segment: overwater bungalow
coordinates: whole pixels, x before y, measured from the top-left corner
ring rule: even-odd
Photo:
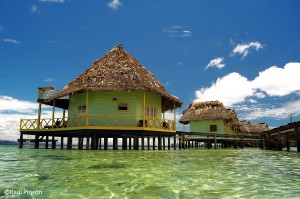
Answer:
[[[248,121],[244,120],[243,121],[239,121],[240,128],[240,132],[241,134],[252,135],[258,135],[263,132],[268,131],[269,131],[269,128],[267,124],[266,123],[262,123],[252,124]]]
[[[237,134],[239,127],[237,116],[235,110],[231,109],[226,109],[222,103],[218,101],[208,101],[206,102],[194,102],[190,104],[188,108],[183,111],[183,115],[180,119],[179,122],[185,125],[190,123],[190,132],[201,132],[221,134]]]
[[[168,93],[160,81],[134,58],[126,52],[122,46],[115,46],[101,58],[95,61],[92,66],[67,85],[61,90],[57,90],[53,87],[39,88],[37,101],[39,104],[38,114],[36,119],[21,119],[20,128],[20,147],[22,147],[23,141],[23,135],[35,135],[35,146],[37,149],[39,140],[44,139],[48,140],[48,136],[52,136],[53,141],[57,137],[61,137],[61,147],[63,147],[63,139],[67,136],[67,148],[72,148],[72,138],[78,138],[78,148],[82,148],[83,142],[83,138],[86,138],[87,149],[90,144],[92,149],[98,149],[101,145],[101,137],[104,141],[104,148],[107,149],[107,138],[113,138],[113,148],[118,150],[118,138],[122,138],[122,149],[127,149],[128,143],[131,145],[131,138],[134,138],[134,149],[138,149],[140,144],[144,147],[144,138],[148,138],[148,148],[149,146],[149,137],[154,139],[158,137],[158,148],[161,148],[161,139],[165,137],[169,138],[173,136],[175,141],[176,129],[176,108],[181,107],[183,102],[176,97]],[[41,118],[42,105],[47,105],[52,106],[52,118]],[[63,109],[62,117],[56,117],[55,113],[57,108]],[[170,110],[173,111],[173,118],[166,118],[165,113]],[[139,138],[141,142],[139,145]]]

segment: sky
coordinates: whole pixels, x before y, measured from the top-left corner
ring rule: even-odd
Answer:
[[[177,117],[181,116],[183,110],[194,101],[203,101],[218,100],[224,103],[226,108],[234,108],[240,120],[247,120],[253,123],[266,122],[271,128],[286,124],[291,121],[300,121],[300,1],[294,0],[127,0],[28,0],[24,1],[14,0],[0,0],[0,139],[13,140],[18,139],[20,118],[37,118],[37,87],[53,86],[61,89],[92,65],[93,61],[99,58],[116,45],[123,45],[124,49],[135,58],[160,80],[169,92],[183,101],[183,107],[177,110]],[[43,117],[51,118],[51,109],[46,107],[43,111]]]

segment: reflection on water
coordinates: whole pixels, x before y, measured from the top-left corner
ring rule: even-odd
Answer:
[[[64,197],[75,198],[182,198],[297,198],[300,194],[300,154],[294,153],[271,151],[264,151],[257,149],[219,149],[215,150],[197,149],[167,151],[88,151],[49,149],[21,149],[14,147],[0,146],[0,197],[6,197],[5,190],[21,190],[42,191],[42,195],[35,195],[34,198],[60,198]]]

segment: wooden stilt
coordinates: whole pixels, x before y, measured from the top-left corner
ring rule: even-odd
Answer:
[[[171,148],[170,143],[170,137],[168,137],[168,150],[172,149]]]
[[[95,138],[95,150],[98,150],[99,148],[99,137],[97,135]]]
[[[175,151],[176,149],[176,133],[174,136],[173,145]]]
[[[285,140],[287,151],[290,151],[290,146],[289,137],[287,133],[285,135]]]
[[[113,150],[118,150],[118,136],[116,133],[113,138]]]
[[[300,139],[299,126],[296,126],[295,124],[294,128],[296,140],[297,150],[297,152],[300,152]]]
[[[55,136],[52,136],[52,149],[56,149],[56,145]]]
[[[60,149],[63,149],[64,143],[64,138],[65,137],[61,136],[61,144]]]
[[[72,149],[72,137],[70,136],[68,136],[67,141],[67,149]]]
[[[91,136],[87,135],[86,140],[86,150],[89,150],[90,149],[90,145],[89,147],[90,143],[90,137]]]
[[[48,149],[49,140],[49,136],[46,136],[46,139],[45,148]]]
[[[34,148],[38,149],[39,147],[39,136],[37,135],[35,135],[35,143]]]
[[[100,150],[102,150],[102,138],[101,137],[97,138],[99,139],[99,143],[98,148]]]
[[[104,150],[108,150],[108,137],[106,135],[104,138]]]
[[[241,143],[240,143],[242,150],[244,147],[244,145],[243,136],[241,136]]]
[[[144,150],[144,132],[142,132],[141,137],[141,149]]]
[[[127,134],[123,136],[125,137],[122,138],[122,150],[127,150]]]
[[[162,140],[160,132],[158,135],[158,150],[162,150]]]
[[[137,134],[135,134],[134,137],[134,150],[139,150],[139,140]]]
[[[155,137],[151,138],[153,139],[153,150],[155,150]]]
[[[150,150],[150,137],[147,137],[147,142],[148,150]]]
[[[282,151],[282,144],[280,132],[277,132],[277,150]]]
[[[133,149],[132,148],[132,140],[130,136],[129,138],[129,150]]]
[[[217,149],[217,142],[216,135],[214,135],[214,148]]]
[[[19,148],[23,148],[23,133],[20,133],[19,146]]]

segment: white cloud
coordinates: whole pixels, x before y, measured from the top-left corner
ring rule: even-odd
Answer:
[[[55,80],[52,78],[48,78],[42,81],[46,82],[53,82]]]
[[[207,65],[205,69],[209,68],[210,67],[216,67],[220,69],[226,66],[225,65],[223,62],[224,62],[224,58],[222,57],[218,57],[216,58],[211,60],[208,65]]]
[[[28,112],[30,113],[35,109],[37,108],[37,104],[29,101],[26,101],[13,98],[9,96],[0,96],[0,105],[1,103],[0,109],[0,113],[7,112],[15,112],[24,113],[24,112],[28,113]]]
[[[205,101],[218,100],[224,103],[225,106],[230,106],[239,103],[244,102],[248,98],[252,97],[263,98],[267,95],[272,97],[275,96],[283,96],[288,95],[294,93],[299,93],[300,89],[300,78],[298,77],[300,73],[300,63],[288,63],[283,68],[279,68],[274,66],[269,68],[262,72],[252,81],[248,80],[247,78],[242,76],[238,73],[231,73],[223,77],[219,78],[210,87],[198,89],[195,93],[196,97],[195,101]]]
[[[64,0],[38,0],[41,2],[54,3],[64,3]]]
[[[31,6],[31,13],[36,13],[38,10],[37,4],[36,6],[35,4]]]
[[[247,78],[242,76],[238,73],[231,73],[221,78],[218,78],[216,82],[212,84],[212,86],[208,88],[202,88],[199,90],[195,91],[196,96],[196,100],[194,101],[206,101],[217,100],[223,102],[225,106],[230,106],[236,103],[239,103],[244,101],[246,97],[251,96],[253,95],[255,91],[252,87],[251,82],[248,81]]]
[[[169,37],[188,37],[192,36],[192,32],[191,31],[186,29],[183,26],[177,25],[173,26],[171,26],[167,28],[164,28],[162,31],[162,32],[167,33]]]
[[[9,96],[0,96],[0,105],[1,103],[0,110],[0,139],[5,140],[12,140],[16,141],[19,137],[20,119],[37,119],[37,114],[38,104],[34,102],[17,99]],[[47,118],[47,119],[52,117],[52,110],[53,109],[48,106],[44,105],[42,109],[42,118]],[[57,109],[55,113],[55,117],[61,117],[62,113],[60,109]]]
[[[119,7],[120,5],[121,7],[121,3],[120,0],[110,0],[112,1],[107,4],[108,6],[109,7],[113,9],[114,10],[118,9]]]
[[[270,96],[284,96],[295,92],[299,92],[300,90],[300,80],[299,76],[300,72],[300,63],[289,63],[284,66],[284,68],[278,68],[277,66],[273,66],[269,68],[264,71],[259,73],[258,77],[253,81],[253,86],[260,89],[262,91],[263,91]]]
[[[278,120],[283,119],[288,119],[290,115],[291,114],[295,116],[299,115],[300,109],[300,100],[298,100],[294,101],[288,102],[278,107],[270,107],[270,105],[255,105],[245,108],[246,107],[236,109],[237,111],[241,111],[240,115],[239,113],[239,118],[242,120],[251,120],[265,118],[273,118]]]
[[[19,44],[21,44],[21,42],[20,42],[15,39],[5,38],[1,41],[8,43]]]
[[[253,48],[258,51],[258,50],[263,48],[263,45],[261,43],[257,42],[250,42],[248,43],[235,45],[237,46],[232,50],[231,54],[233,55],[237,54],[241,54],[243,59],[245,57],[249,54],[249,50],[252,48]]]

